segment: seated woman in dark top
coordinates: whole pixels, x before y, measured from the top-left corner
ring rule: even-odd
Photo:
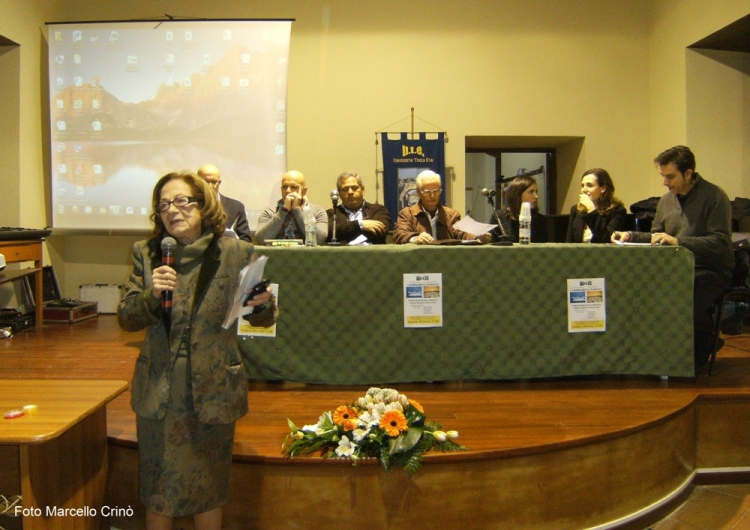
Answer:
[[[519,218],[522,202],[529,202],[532,208],[531,243],[543,243],[548,241],[546,218],[537,211],[538,191],[538,185],[532,177],[526,176],[517,176],[509,185],[505,193],[505,200],[507,207],[495,210],[488,223],[499,224],[500,228],[492,230],[493,241],[503,240],[502,235],[507,236],[507,240],[517,243],[519,239]]]
[[[581,192],[578,203],[571,208],[566,241],[570,243],[609,243],[613,232],[624,230],[627,224],[626,210],[622,202],[614,196],[615,187],[611,178],[606,170],[599,168],[587,170],[583,175],[581,185]]]

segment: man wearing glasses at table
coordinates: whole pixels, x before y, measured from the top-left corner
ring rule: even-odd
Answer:
[[[410,207],[406,207],[399,212],[398,219],[393,234],[393,239],[395,243],[431,244],[438,240],[456,239],[461,240],[478,240],[483,243],[488,243],[491,236],[487,233],[478,236],[458,230],[454,226],[461,218],[460,212],[440,204],[440,196],[442,188],[440,175],[430,170],[420,172],[416,179],[417,191],[420,199],[418,203]]]

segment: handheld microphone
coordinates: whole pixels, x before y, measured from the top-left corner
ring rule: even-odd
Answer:
[[[162,264],[170,267],[174,267],[174,254],[177,244],[176,240],[171,237],[166,237],[161,241],[162,259]],[[163,290],[161,296],[161,311],[165,314],[171,315],[172,307],[172,302],[173,292],[168,290]]]
[[[495,190],[491,190],[487,188],[482,188],[480,193],[486,197],[493,197],[496,195],[496,191]]]
[[[337,190],[333,190],[330,195],[330,197],[332,201],[334,209],[337,207],[339,199],[339,193]]]

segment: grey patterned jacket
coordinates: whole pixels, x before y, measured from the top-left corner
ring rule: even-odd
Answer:
[[[179,283],[173,295],[171,326],[169,338],[160,311],[159,302],[152,296],[151,279],[153,270],[161,265],[161,252],[158,241],[154,239],[135,243],[133,250],[133,269],[127,285],[128,291],[118,307],[118,323],[127,331],[147,330],[136,365],[132,385],[131,406],[137,414],[150,419],[163,419],[169,402],[170,373],[184,333],[189,338],[193,404],[199,422],[206,424],[228,424],[245,415],[248,410],[248,386],[242,358],[237,343],[236,328],[223,329],[221,324],[232,303],[233,296],[239,281],[239,271],[254,259],[253,245],[243,241],[220,237],[212,240],[204,254],[196,285],[180,289]],[[272,325],[276,316],[275,302],[264,312],[253,316],[253,325]]]

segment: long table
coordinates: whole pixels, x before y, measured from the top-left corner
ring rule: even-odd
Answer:
[[[422,381],[523,379],[608,374],[689,377],[694,376],[692,304],[694,259],[692,253],[683,247],[631,247],[584,244],[534,244],[526,246],[418,246],[257,248],[258,253],[269,256],[265,275],[279,286],[280,317],[274,338],[240,338],[250,379],[340,384],[377,384]],[[443,273],[443,327],[418,329],[404,327],[403,274]],[[569,278],[604,278],[606,283],[606,332],[568,333],[567,282]]]

